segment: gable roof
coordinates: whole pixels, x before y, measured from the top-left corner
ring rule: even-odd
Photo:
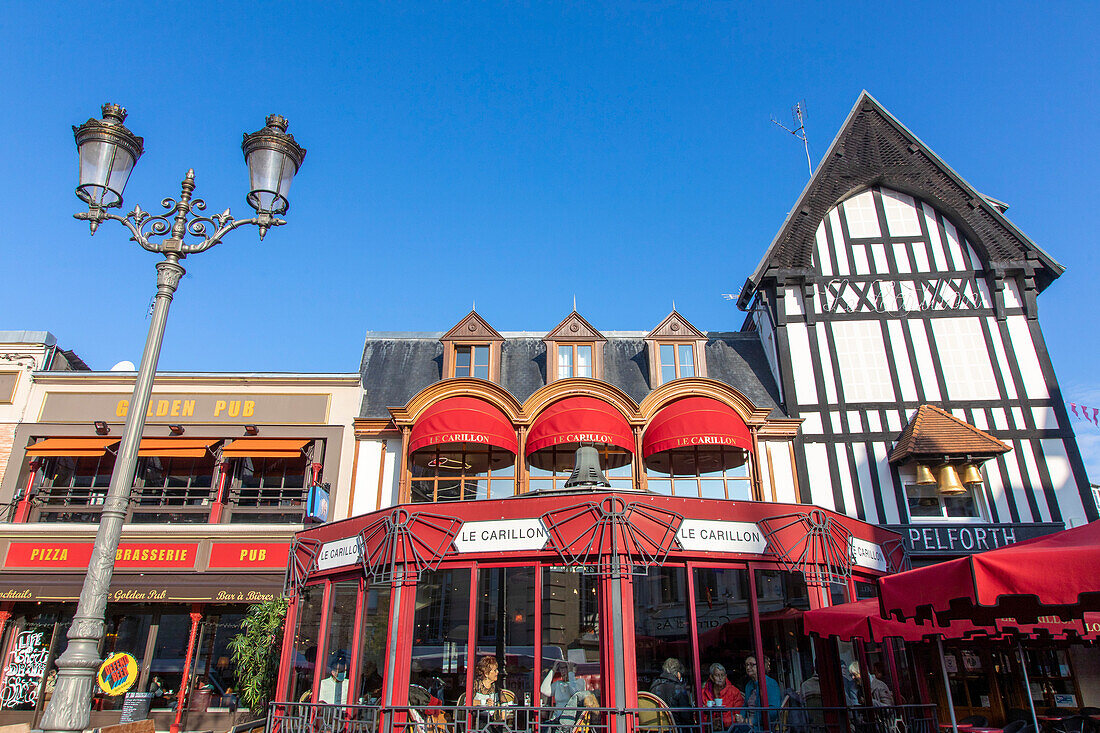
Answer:
[[[574,309],[568,316],[545,336],[545,340],[558,341],[606,341],[606,338]]]
[[[697,329],[673,308],[667,317],[656,327],[646,335],[646,339],[703,339],[707,337]]]
[[[887,460],[893,464],[915,457],[937,457],[970,455],[989,457],[1007,452],[1011,449],[1008,445],[937,406],[925,404],[919,407],[914,416],[899,437]]]
[[[754,272],[747,280],[738,299],[739,308],[746,309],[759,285],[769,271],[782,270],[806,271],[811,267],[816,230],[829,210],[858,190],[874,185],[883,185],[920,198],[949,216],[976,248],[985,253],[990,264],[1018,266],[1027,260],[1035,260],[1037,286],[1041,291],[1064,271],[1064,267],[1034,243],[1002,214],[1003,204],[980,193],[961,177],[867,92],[863,91],[825,155]]]
[[[468,340],[503,341],[503,337],[474,310],[472,310],[438,340],[443,341],[451,341],[456,340],[463,341]]]

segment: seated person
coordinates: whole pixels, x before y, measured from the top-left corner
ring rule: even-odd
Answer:
[[[687,727],[693,725],[693,716],[691,711],[683,708],[694,708],[694,700],[692,692],[683,678],[684,667],[678,659],[668,657],[662,665],[662,674],[650,685],[650,692],[658,696],[668,707],[673,709],[673,716],[677,723],[678,727]]]
[[[756,730],[762,729],[762,714],[759,708],[765,708],[763,697],[759,688],[757,660],[755,656],[748,656],[745,661],[745,673],[749,678],[744,690],[746,717]],[[771,671],[770,659],[764,656],[765,670],[764,680],[766,688],[769,728],[774,729],[783,700],[782,691],[777,681],[767,673]]]
[[[894,705],[894,696],[888,686],[880,679],[872,674],[868,674],[868,681],[871,697],[871,705],[875,707],[886,707]],[[862,699],[861,669],[858,661],[853,661],[848,668],[856,687],[857,693]]]
[[[344,705],[348,704],[349,692],[349,685],[347,679],[347,663],[341,658],[337,658],[330,667],[330,675],[320,682],[318,693],[318,703]]]
[[[727,731],[736,722],[742,722],[740,711],[745,703],[744,698],[740,690],[728,680],[726,669],[721,663],[712,663],[709,668],[709,676],[702,688],[702,702],[704,706],[723,708],[722,713],[711,716],[711,728],[716,731]]]
[[[540,688],[544,706],[551,708],[550,721],[557,721],[573,696],[587,688],[583,679],[578,679],[575,674],[576,664],[572,662],[557,661],[553,666],[544,679]]]
[[[594,694],[586,690],[581,690],[570,697],[561,710],[557,719],[557,733],[588,733],[591,729],[593,722],[592,717],[596,712],[590,709],[599,707],[599,702]]]

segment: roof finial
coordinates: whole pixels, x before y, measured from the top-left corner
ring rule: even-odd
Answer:
[[[577,312],[576,300],[576,296],[574,293],[573,298],[573,312]]]
[[[472,311],[475,312],[476,312],[476,299],[472,300]]]
[[[672,301],[672,310],[675,311],[676,311],[676,306],[674,298]]]

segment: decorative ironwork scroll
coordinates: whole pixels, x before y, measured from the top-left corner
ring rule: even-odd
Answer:
[[[676,535],[683,520],[681,514],[635,502],[629,503],[619,496],[611,495],[595,500],[548,512],[540,517],[552,545],[566,566],[579,566],[596,575],[631,574],[644,574],[648,567],[662,565],[676,542]]]
[[[283,587],[284,596],[296,595],[303,584],[307,582],[310,576],[317,568],[317,557],[320,551],[322,543],[317,539],[295,537],[290,544],[289,559]]]
[[[896,573],[906,571],[912,568],[911,561],[903,539],[885,541],[881,545],[887,564],[889,573]]]
[[[801,572],[809,585],[826,586],[832,583],[847,583],[852,574],[851,543],[851,532],[827,513],[818,508],[809,512],[788,514],[763,519],[759,522],[767,541],[767,552],[775,555],[778,562],[788,571]]]
[[[416,581],[422,572],[435,569],[451,547],[463,523],[459,518],[398,508],[372,522],[360,532],[362,547],[362,561],[364,573],[372,583],[389,583],[395,581]]]

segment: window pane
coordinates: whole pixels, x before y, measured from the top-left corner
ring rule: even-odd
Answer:
[[[597,590],[599,579],[594,576],[561,567],[546,567],[543,571],[542,606],[542,648],[541,677],[551,676],[551,695],[540,695],[541,705],[555,709],[550,714],[551,720],[557,720],[573,698],[575,707],[583,705],[578,699],[585,692],[591,692],[598,702],[601,697],[600,617]]]
[[[456,348],[456,368],[463,368],[467,370],[466,374],[471,364],[471,352],[470,347],[463,347],[461,346]]]
[[[410,681],[423,687],[440,700],[454,704],[464,697],[468,656],[467,632],[469,628],[470,570],[427,571],[421,574],[416,591],[414,624],[412,632],[412,665]]]
[[[489,379],[489,368],[487,364],[483,365],[475,365],[472,376],[483,379]]]
[[[651,691],[671,708],[694,707],[693,678],[690,626],[688,614],[686,571],[681,567],[648,568],[646,576],[635,582],[634,608],[637,676],[639,689]],[[681,664],[683,685],[662,677],[662,670],[669,660],[676,660]],[[674,716],[682,725],[690,725],[691,713],[676,712]]]
[[[487,367],[489,363],[489,346],[473,346],[474,354],[474,366],[483,366]]]
[[[240,631],[240,623],[244,614],[236,613],[214,614],[205,617],[202,623],[202,642],[196,649],[196,662],[194,668],[201,679],[199,687],[208,686],[212,689],[209,703],[211,707],[229,707],[239,686],[236,680],[229,643]],[[197,688],[194,684],[192,690]]]
[[[689,344],[682,344],[678,346],[679,363],[680,367],[679,376],[681,377],[694,376],[694,368],[693,345]]]
[[[293,674],[290,687],[290,700],[297,701],[306,693],[312,690],[313,675],[319,643],[319,634],[323,595],[323,585],[312,585],[300,590],[297,625],[294,646]],[[187,634],[183,632],[181,637],[186,638]]]
[[[747,678],[743,661],[754,654],[753,627],[750,609],[748,570],[729,568],[721,569],[698,568],[694,570],[695,622],[698,634],[701,676],[708,677],[710,664],[721,663],[726,669],[728,682],[743,692]],[[713,729],[719,731],[727,730],[734,722],[736,712],[723,711],[720,720],[712,721]]]
[[[575,375],[581,377],[589,377],[593,376],[592,349],[592,345],[577,345],[577,366]]]
[[[661,380],[662,384],[672,381],[676,378],[675,365],[669,363],[669,365],[661,367]]]
[[[377,704],[381,697],[382,687],[381,672],[384,668],[384,657],[386,648],[390,606],[390,587],[387,585],[367,586],[364,596],[365,606],[363,610],[360,639],[359,704]]]
[[[662,366],[670,365],[674,365],[675,361],[675,355],[674,346],[670,344],[663,344],[659,346],[660,357],[659,361]]]
[[[347,704],[351,698],[350,691],[351,684],[347,677],[351,659],[351,648],[358,593],[358,581],[333,583],[330,602],[329,619],[324,655],[325,665],[318,673],[324,675],[320,683],[317,702],[321,703],[342,705]]]
[[[756,571],[756,588],[762,640],[763,660],[756,661],[763,666],[759,671],[764,673],[767,698],[768,717],[774,727],[779,719],[778,711],[783,701],[783,689],[800,690],[803,682],[814,674],[814,669],[810,638],[802,632],[802,612],[809,609],[808,588],[801,573],[781,571]],[[763,706],[763,696],[756,681],[746,683],[745,695],[747,704]],[[764,717],[758,713],[754,722],[758,727]]]
[[[975,518],[980,516],[976,502],[972,492],[966,495],[946,497],[943,499],[946,510],[947,516],[952,517],[958,517]]]
[[[573,355],[572,346],[566,345],[558,345],[558,378],[567,378],[573,376]]]
[[[517,703],[524,704],[534,698],[534,628],[535,580],[533,567],[512,567],[480,570],[478,582],[478,614],[476,648],[480,657],[489,654],[497,659],[499,673],[498,688],[512,692]]]

